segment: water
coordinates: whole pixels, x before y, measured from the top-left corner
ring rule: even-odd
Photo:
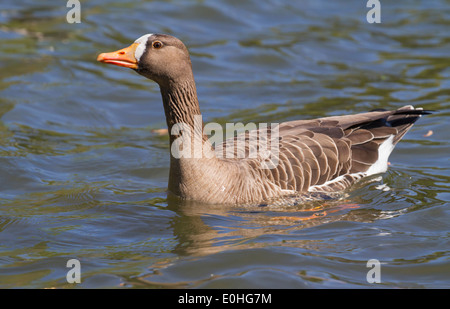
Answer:
[[[367,24],[365,1],[251,1],[112,1],[81,2],[81,24],[67,24],[65,2],[2,0],[0,7],[0,270],[0,288],[239,288],[448,288],[450,279],[449,242],[449,155],[448,125],[450,85],[449,36],[450,5],[446,0],[382,3],[381,24]],[[153,131],[166,126],[159,91],[155,84],[129,70],[95,62],[98,53],[126,47],[143,33],[170,33],[184,41],[190,49],[204,120],[218,122],[276,122],[361,112],[376,108],[396,108],[409,104],[439,111],[419,120],[390,157],[390,170],[380,178],[358,184],[342,199],[296,206],[252,208],[189,204],[183,205],[166,197],[169,162],[168,138]],[[66,279],[68,259],[78,259],[81,264],[81,284],[68,284]],[[370,258],[381,262],[381,284],[368,283],[366,278]]]

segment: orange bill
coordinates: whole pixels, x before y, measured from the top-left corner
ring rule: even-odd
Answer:
[[[123,49],[116,51],[108,53],[102,53],[97,57],[97,61],[103,62],[104,63],[108,63],[129,68],[136,69],[138,68],[138,62],[135,57],[135,51],[138,45],[136,42],[131,45]]]

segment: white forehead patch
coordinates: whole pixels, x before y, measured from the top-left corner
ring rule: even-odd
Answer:
[[[154,34],[146,34],[137,39],[134,43],[137,43],[138,45],[135,51],[135,57],[138,62],[145,51],[147,42],[149,37],[153,35]]]

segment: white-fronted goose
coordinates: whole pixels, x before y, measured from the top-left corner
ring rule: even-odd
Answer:
[[[281,123],[276,134],[269,130],[266,140],[273,142],[272,136],[276,137],[275,142],[279,142],[276,156],[261,155],[249,157],[222,157],[226,144],[238,139],[228,140],[220,146],[214,148],[201,128],[195,125],[195,117],[201,115],[200,111],[189,52],[180,40],[172,36],[160,34],[148,34],[139,38],[129,47],[113,52],[100,54],[96,60],[130,68],[159,84],[170,137],[171,149],[177,139],[183,137],[184,131],[175,130],[178,123],[184,123],[196,133],[188,140],[192,145],[200,143],[204,147],[196,148],[190,157],[180,157],[171,152],[169,183],[169,192],[184,199],[208,203],[233,204],[259,203],[276,198],[294,194],[308,194],[312,192],[334,192],[343,190],[362,177],[385,172],[388,164],[388,158],[394,147],[422,114],[429,114],[423,109],[405,106],[397,110],[389,111],[382,110],[352,115],[327,117],[311,120],[300,120]],[[233,148],[235,154],[239,152],[249,153],[249,133],[247,132],[244,149],[237,150]]]

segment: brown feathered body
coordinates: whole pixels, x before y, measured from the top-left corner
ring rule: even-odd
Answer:
[[[386,171],[388,157],[396,144],[424,112],[411,106],[407,106],[395,111],[377,111],[353,115],[321,118],[312,120],[302,120],[280,123],[275,139],[271,139],[272,129],[243,133],[218,145],[208,155],[209,147],[203,149],[202,158],[172,158],[169,188],[172,193],[183,198],[208,203],[237,204],[253,204],[288,196],[306,194],[313,192],[338,192],[346,189],[361,178]],[[251,156],[252,140],[251,136],[256,136],[257,146],[261,135],[270,145],[264,149],[271,151],[272,143],[279,143],[274,149],[275,155],[264,152]],[[209,144],[204,135],[202,141]],[[229,150],[231,145],[232,152],[231,157]]]

